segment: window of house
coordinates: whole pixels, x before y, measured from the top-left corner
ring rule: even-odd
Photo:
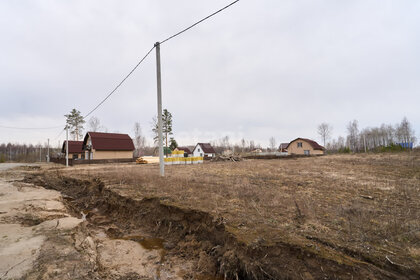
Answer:
[[[302,142],[297,142],[297,147],[299,148],[300,147],[301,149],[302,145]]]
[[[201,152],[200,148],[198,148],[198,152]]]
[[[203,153],[200,153],[201,158],[203,155]]]
[[[310,155],[310,151],[308,150],[304,150],[304,155]]]

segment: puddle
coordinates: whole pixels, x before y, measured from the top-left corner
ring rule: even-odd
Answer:
[[[144,249],[149,250],[159,250],[159,254],[160,258],[159,262],[159,266],[157,267],[156,274],[157,279],[160,279],[161,270],[161,266],[164,265],[166,255],[166,251],[164,247],[165,240],[161,238],[151,237],[147,237],[139,235],[135,235],[133,236],[126,236],[121,238],[121,239],[126,240],[130,240],[139,243]]]
[[[150,237],[146,237],[139,235],[135,235],[137,236],[126,236],[120,239],[134,241],[140,244],[144,249],[151,250],[160,250],[158,249],[164,250],[164,244],[165,240],[160,238]]]

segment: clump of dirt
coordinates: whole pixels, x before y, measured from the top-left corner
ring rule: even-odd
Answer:
[[[89,222],[96,223],[107,228],[106,233],[113,238],[127,238],[132,240],[132,233],[139,230],[148,232],[159,239],[161,243],[155,242],[155,246],[165,247],[165,254],[176,255],[189,260],[193,260],[195,275],[185,275],[183,279],[205,279],[205,275],[222,276],[226,279],[323,279],[327,278],[348,279],[409,279],[410,272],[406,272],[407,278],[396,269],[382,268],[370,263],[361,261],[327,246],[304,239],[280,236],[277,241],[267,241],[257,238],[251,241],[236,234],[235,229],[225,226],[223,219],[217,219],[208,213],[188,208],[183,208],[169,204],[156,197],[148,197],[138,200],[121,195],[108,187],[98,178],[91,180],[82,180],[50,174],[31,174],[26,177],[25,181],[60,191],[66,200],[66,205],[76,214],[87,213],[86,217]]]

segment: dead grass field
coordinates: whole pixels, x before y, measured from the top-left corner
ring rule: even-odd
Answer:
[[[59,171],[67,176],[88,179],[100,178],[109,188],[123,196],[138,199],[157,197],[163,204],[208,212],[240,241],[249,246],[259,245],[264,246],[280,242],[302,247],[316,255],[342,263],[366,262],[386,270],[410,272],[406,275],[420,275],[420,153],[399,153],[395,154],[344,155],[272,160],[248,160],[235,163],[229,162],[205,163],[200,165],[166,166],[166,178],[158,178],[158,165],[129,165],[78,167]]]

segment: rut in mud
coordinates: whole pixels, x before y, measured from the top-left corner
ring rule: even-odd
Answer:
[[[159,198],[146,198],[138,200],[122,196],[106,186],[100,179],[90,180],[79,180],[58,175],[54,176],[42,174],[26,176],[25,181],[60,191],[66,201],[67,207],[77,215],[84,214],[89,222],[103,227],[108,235],[113,238],[128,239],[141,242],[151,242],[143,246],[154,246],[165,249],[160,258],[173,254],[195,263],[193,268],[198,274],[184,276],[184,279],[224,279],[363,279],[411,279],[402,275],[411,273],[392,268],[381,268],[373,264],[358,260],[341,253],[337,253],[340,257],[332,258],[330,253],[333,249],[321,244],[315,248],[281,240],[268,244],[263,239],[251,244],[246,244],[237,239],[232,233],[227,230],[223,219],[216,219],[207,213],[190,209],[185,209],[162,203]],[[132,235],[140,230],[156,238],[147,240],[140,236]]]

